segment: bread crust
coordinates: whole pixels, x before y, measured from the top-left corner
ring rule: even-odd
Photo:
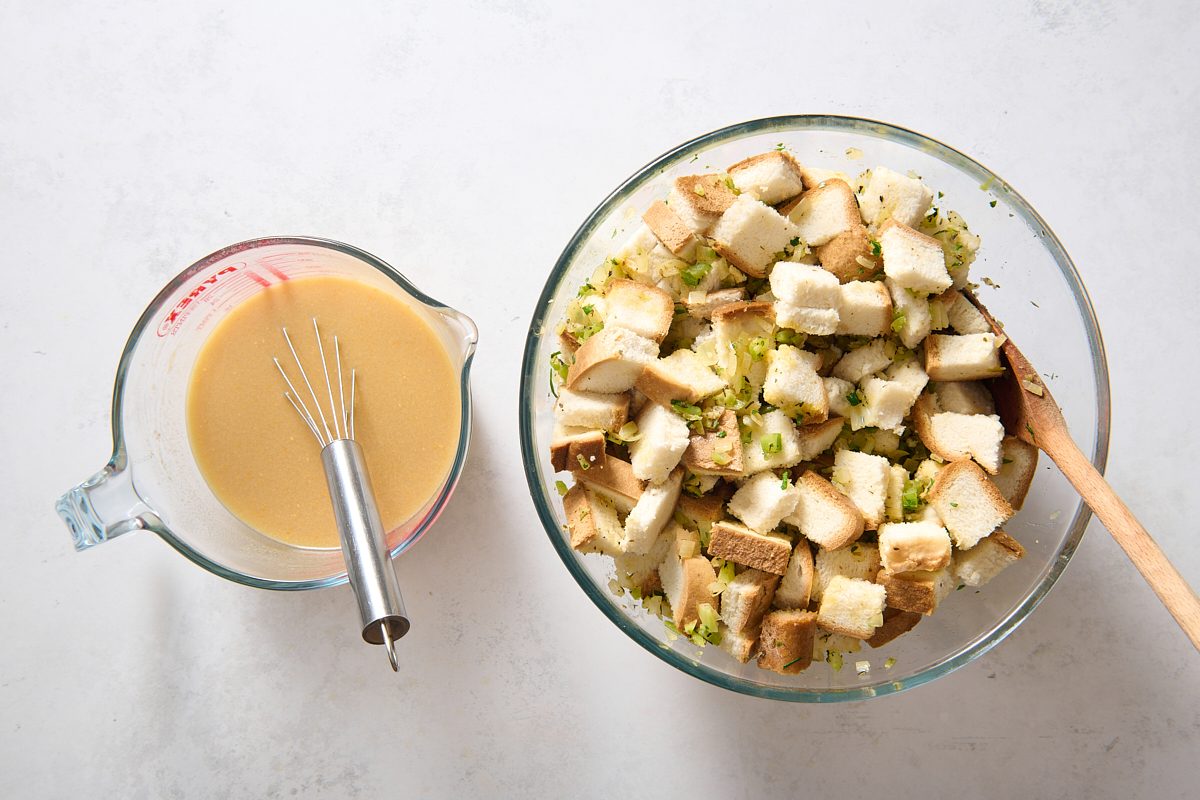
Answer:
[[[683,457],[685,468],[698,475],[740,476],[745,468],[744,456],[737,416],[732,410],[726,409],[718,420],[718,427],[714,430],[706,430],[704,435],[693,435]],[[719,448],[725,451],[729,461],[724,464],[718,464],[713,459]]]
[[[674,303],[669,293],[657,287],[627,279],[618,279],[611,282],[605,294],[608,301],[610,309],[622,305],[622,295],[630,295],[633,302],[644,306],[647,299],[658,307],[653,322],[653,336],[646,337],[660,343],[668,332],[674,316]]]
[[[936,593],[937,580],[931,575],[926,573],[893,573],[882,569],[875,578],[877,584],[884,586],[887,593],[887,605],[893,608],[928,616],[932,614],[938,605]]]
[[[693,232],[665,201],[660,200],[655,202],[643,213],[642,218],[645,223],[664,246],[677,256],[685,256],[695,249],[698,240]]]
[[[602,464],[594,465],[585,470],[575,464],[571,471],[577,482],[585,484],[613,499],[623,510],[630,510],[640,497],[644,489],[644,483],[635,477],[630,463],[619,458],[608,456]]]
[[[865,641],[873,648],[878,648],[885,645],[911,630],[922,620],[924,615],[920,613],[898,609],[889,606],[885,608],[883,615],[883,625],[870,637]]]
[[[824,244],[814,248],[814,253],[823,268],[835,275],[841,283],[859,280],[868,280],[878,275],[882,268],[881,258],[872,255],[869,235],[866,226],[860,224],[840,234]],[[860,256],[875,263],[874,269],[866,268],[857,260]]]
[[[573,465],[579,465],[581,458],[590,465],[603,467],[607,457],[606,450],[606,438],[602,431],[596,430],[582,434],[567,436],[552,440],[550,444],[551,465],[556,472],[567,471]]]
[[[763,619],[759,640],[758,667],[782,674],[797,674],[808,668],[812,662],[813,648],[816,631],[816,614],[810,611],[796,610],[777,610],[766,615]]]
[[[806,470],[796,481],[797,485],[801,486],[804,492],[810,492],[818,497],[822,503],[832,507],[831,512],[842,515],[841,528],[832,536],[817,544],[827,550],[837,550],[859,539],[865,531],[865,520],[860,510],[849,497],[840,491],[829,481],[813,470]]]
[[[713,174],[681,176],[675,179],[675,188],[693,210],[701,215],[716,217],[723,213],[735,202],[737,194],[728,187],[721,176]]]
[[[709,556],[722,557],[740,564],[780,576],[784,574],[792,551],[791,544],[786,540],[760,534],[742,525],[727,520],[713,524],[708,549]]]

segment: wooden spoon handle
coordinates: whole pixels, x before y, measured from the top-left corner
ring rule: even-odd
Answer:
[[[1044,448],[1131,560],[1196,648],[1200,652],[1200,599],[1168,559],[1146,530],[1068,435],[1056,437],[1052,447]]]

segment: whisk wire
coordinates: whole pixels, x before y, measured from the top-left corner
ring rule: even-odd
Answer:
[[[315,338],[316,338],[321,365],[323,370],[330,408],[330,416],[332,419],[334,427],[334,439],[345,438],[338,426],[337,409],[334,401],[329,371],[322,340],[315,316],[312,320]]]
[[[326,437],[321,441],[323,446],[333,441],[335,437],[331,433],[325,415],[305,369],[296,351],[286,327],[283,327],[282,332],[286,342],[303,379],[315,406]],[[316,321],[314,317],[314,330],[316,327]],[[318,333],[318,344],[320,342]]]

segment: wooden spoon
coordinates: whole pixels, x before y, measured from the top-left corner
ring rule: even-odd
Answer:
[[[999,414],[1007,431],[1043,451],[1053,460],[1131,560],[1196,648],[1200,651],[1200,600],[1155,542],[1071,438],[1061,411],[1035,369],[975,295],[965,290],[964,295],[977,307],[1002,343],[1001,350],[1008,367],[1004,375],[990,381]]]

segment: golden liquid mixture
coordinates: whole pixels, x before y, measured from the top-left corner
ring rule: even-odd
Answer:
[[[457,443],[461,412],[456,370],[436,332],[401,300],[366,284],[342,277],[310,277],[278,283],[243,302],[215,327],[200,351],[189,381],[186,413],[189,442],[201,473],[218,499],[246,524],[282,542],[304,547],[331,548],[340,547],[317,441],[283,395],[286,386],[271,359],[277,356],[295,383],[299,376],[280,329],[286,326],[319,397],[325,385],[311,320],[317,318],[332,367],[332,336],[339,337],[346,391],[351,367],[357,370],[355,437],[362,447],[386,531],[407,522],[438,489],[450,469]]]

